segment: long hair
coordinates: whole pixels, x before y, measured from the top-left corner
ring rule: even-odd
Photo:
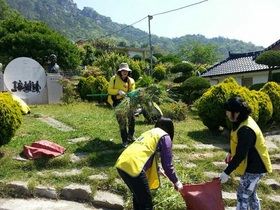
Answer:
[[[155,127],[161,128],[163,130],[168,133],[171,139],[172,140],[173,140],[174,134],[174,126],[173,122],[170,118],[162,117],[158,119],[155,125]]]
[[[233,97],[229,99],[228,99],[226,103],[224,105],[225,110],[230,111],[232,116],[233,116],[235,112],[239,112],[240,113],[237,119],[238,122],[242,122],[248,118],[248,117],[251,113],[251,109],[248,105],[242,98],[238,97]]]

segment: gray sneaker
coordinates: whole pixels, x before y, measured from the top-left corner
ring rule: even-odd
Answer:
[[[123,142],[122,145],[125,149],[128,145],[128,142]]]
[[[135,139],[137,138],[133,135],[128,135],[128,140],[133,141],[137,140]]]

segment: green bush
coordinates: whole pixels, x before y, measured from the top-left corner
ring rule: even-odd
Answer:
[[[264,129],[267,127],[268,123],[272,116],[273,110],[272,102],[271,101],[269,97],[266,93],[259,91],[255,91],[254,89],[252,92],[256,98],[257,102],[258,100],[259,112],[258,116],[259,114],[258,120],[257,122],[260,128]]]
[[[21,126],[22,120],[22,116],[20,107],[18,102],[14,101],[10,93],[6,92],[7,93],[0,93],[0,142],[0,146],[1,146],[8,143],[12,138],[15,134],[16,130]]]
[[[248,104],[252,111],[252,113],[250,114],[253,119],[257,122],[259,118],[259,104],[256,97],[255,97],[253,92],[251,91],[246,87],[242,86],[238,86],[238,88],[232,90],[232,91],[229,97],[232,97],[237,96],[241,98]]]
[[[96,77],[96,78],[93,83],[93,90],[92,94],[107,94],[109,82],[107,81],[105,77],[101,76],[100,76]],[[106,102],[107,100],[107,96],[99,96],[97,97],[93,97],[93,100],[99,102]]]
[[[280,73],[273,73],[272,76],[272,81],[279,83],[280,83]]]
[[[168,55],[165,55],[161,57],[158,59],[158,63],[166,63],[171,62],[169,63],[177,64],[182,62],[182,60],[176,56],[171,54],[166,54]]]
[[[173,82],[179,84],[177,83],[182,83],[189,77],[185,75],[181,76],[180,76],[173,79]]]
[[[130,60],[128,61],[127,62],[129,66],[129,67],[132,71],[130,76],[136,81],[138,80],[141,74],[141,69],[139,65],[139,62]]]
[[[271,120],[274,121],[279,122],[280,120],[280,85],[275,82],[267,82],[260,90],[260,91],[265,92],[269,97],[272,103],[273,107],[273,112]]]
[[[64,78],[60,80],[60,84],[62,85],[63,89],[63,94],[61,100],[64,102],[62,103],[69,104],[75,102],[77,98],[78,98],[77,93],[75,90],[75,85],[68,79]]]
[[[261,89],[265,84],[266,83],[257,83],[249,87],[250,90],[256,90],[257,91]]]
[[[214,131],[218,131],[220,126],[227,127],[228,127],[226,123],[226,117],[224,108],[224,104],[226,101],[230,96],[232,92],[232,90],[239,88],[239,87],[236,81],[232,78],[228,78],[223,81],[223,82],[209,88],[194,104],[198,111],[198,114],[201,119],[203,123],[209,130]]]
[[[181,121],[186,119],[186,115],[188,110],[188,108],[186,104],[180,101],[176,103],[165,103],[161,105],[160,104],[160,108],[162,112],[164,117],[168,117],[172,119],[173,120]]]
[[[170,69],[171,73],[182,73],[182,74],[191,76],[192,70],[193,70],[193,66],[189,63],[180,63],[175,65]]]
[[[152,75],[152,77],[156,79],[158,81],[159,81],[163,80],[166,76],[166,72],[165,68],[161,65],[157,65],[154,69]]]
[[[197,106],[198,114],[202,120],[203,124],[208,127],[212,131],[217,131],[221,125],[223,128],[230,128],[231,124],[225,116],[225,111],[223,106],[226,101],[230,98],[236,96],[240,97],[249,105],[252,110],[251,117],[258,123],[259,119],[266,123],[269,116],[263,116],[269,114],[270,110],[269,106],[269,102],[263,101],[267,99],[263,94],[256,95],[256,91],[250,91],[248,88],[240,86],[237,83],[234,79],[230,77],[224,80],[223,82],[209,88],[195,103],[196,108]]]
[[[136,83],[136,88],[143,87],[148,87],[148,86],[153,84],[154,83],[154,79],[151,77],[145,74],[143,74],[143,75]]]
[[[78,93],[79,93],[82,100],[92,100],[92,97],[88,97],[87,94],[92,94],[94,91],[94,83],[96,78],[92,76],[90,76],[86,78],[82,77],[80,79],[78,85]]]
[[[189,104],[201,97],[204,92],[209,88],[212,86],[210,84],[205,78],[196,76],[193,76],[185,80],[181,86],[183,93],[185,96],[186,97],[182,100],[185,102]]]
[[[109,82],[107,81],[105,77],[101,76],[94,77],[92,76],[86,77],[88,78],[81,77],[78,84],[78,92],[80,95],[81,99],[91,101],[104,102],[107,100],[107,96],[88,96],[88,94],[107,94],[107,91]]]

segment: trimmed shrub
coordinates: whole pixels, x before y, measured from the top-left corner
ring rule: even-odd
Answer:
[[[160,108],[162,112],[164,117],[168,117],[173,120],[181,121],[186,119],[188,108],[186,104],[180,101],[176,103],[165,103],[161,105],[160,104]]]
[[[183,101],[189,104],[201,97],[202,95],[205,91],[206,90],[212,86],[210,84],[205,78],[196,76],[193,76],[185,80],[181,86],[183,93],[186,96],[184,100],[183,98]]]
[[[248,104],[252,111],[251,116],[256,122],[258,121],[259,117],[259,104],[257,98],[255,97],[253,92],[252,92],[247,88],[243,86],[238,86],[238,88],[232,90],[232,91],[229,97],[232,97],[237,96],[241,98]],[[230,124],[231,126],[231,123]]]
[[[255,84],[249,87],[250,90],[256,90],[257,91],[261,89],[265,84],[266,83],[258,83],[256,84]]]
[[[223,82],[209,88],[194,104],[197,108],[198,112],[198,114],[204,125],[211,131],[218,131],[220,126],[227,127],[228,127],[226,123],[226,117],[224,108],[224,104],[229,97],[231,96],[232,90],[236,89],[240,88],[239,87],[236,81],[232,78],[228,78],[223,81]]]
[[[99,77],[96,77],[93,83],[93,90],[92,94],[107,94],[108,87],[109,83],[106,79],[106,78],[102,76],[97,76]],[[100,103],[101,102],[106,102],[107,100],[107,96],[96,96],[98,97],[93,97],[92,101],[93,100],[96,101]]]
[[[180,63],[175,65],[170,69],[171,74],[172,73],[184,73],[182,74],[187,75],[191,76],[193,68],[193,66],[189,63]]]
[[[1,146],[8,143],[12,138],[15,134],[16,130],[21,126],[22,120],[22,116],[20,107],[19,103],[14,100],[13,99],[10,93],[6,92],[4,93],[0,93],[0,142],[0,146]]]
[[[78,85],[78,93],[79,93],[82,100],[92,100],[92,97],[88,97],[87,94],[92,94],[94,91],[94,83],[96,78],[92,76],[90,76],[86,78],[82,77],[80,79]]]
[[[275,82],[267,82],[260,90],[260,91],[265,92],[269,97],[272,103],[273,107],[273,112],[271,120],[274,121],[279,122],[280,120],[280,85]]]
[[[106,79],[105,77],[101,76],[96,77],[90,76],[86,78],[82,77],[81,77],[78,84],[78,92],[80,95],[81,99],[91,101],[105,102],[107,100],[107,96],[86,96],[89,94],[107,94],[108,85],[109,83]]]
[[[182,83],[189,77],[185,75],[184,75],[182,76],[181,76],[174,78],[173,82],[176,83]]]
[[[158,81],[159,81],[163,80],[166,76],[166,72],[165,68],[161,65],[157,65],[154,69],[152,75],[152,77],[156,79]]]
[[[261,129],[265,129],[267,127],[268,123],[272,116],[273,112],[273,106],[271,101],[268,95],[265,93],[261,91],[257,91],[253,90],[252,92],[258,102],[259,110],[259,115],[257,123]]]
[[[136,81],[138,80],[141,74],[141,69],[139,65],[139,62],[135,61],[129,61],[127,62],[129,66],[129,67],[132,71],[130,76]]]

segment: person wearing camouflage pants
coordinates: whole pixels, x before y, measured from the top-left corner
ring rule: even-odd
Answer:
[[[264,137],[261,130],[255,120],[250,115],[252,111],[246,102],[241,97],[233,97],[228,99],[224,106],[228,120],[232,123],[232,129],[230,135],[230,150],[226,157],[225,162],[228,164],[225,170],[220,174],[220,183],[227,183],[230,174],[234,171],[241,175],[239,186],[237,190],[237,210],[248,210],[249,208],[252,210],[260,210],[260,202],[257,195],[258,184],[261,178],[267,173],[272,173],[272,167],[267,147],[266,146]]]
[[[257,189],[259,182],[260,179],[265,175],[264,173],[258,174],[249,173],[245,173],[240,179],[239,186],[237,192],[237,201],[238,201],[236,210],[246,209],[247,210],[249,206],[250,206],[252,210],[260,210],[260,204],[259,199],[257,195]]]

